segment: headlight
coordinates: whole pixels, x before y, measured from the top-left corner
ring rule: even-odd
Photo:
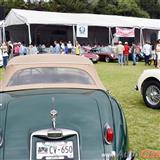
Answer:
[[[114,57],[114,54],[111,54],[111,57]]]

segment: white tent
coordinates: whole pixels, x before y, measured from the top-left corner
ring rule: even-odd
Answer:
[[[31,43],[31,36],[30,25],[33,24],[37,24],[58,25],[65,25],[69,26],[82,25],[94,26],[109,27],[109,28],[114,27],[128,27],[144,29],[151,29],[160,30],[160,20],[158,19],[137,18],[133,17],[128,17],[112,15],[100,15],[96,14],[76,13],[66,13],[52,12],[38,11],[28,10],[16,9],[12,9],[7,16],[5,20],[5,26],[10,26],[15,25],[26,24],[28,27],[29,40]]]
[[[68,25],[72,26],[70,25],[84,24],[90,26],[97,26],[114,27],[118,26],[119,27],[132,27],[141,28],[156,29],[160,30],[160,20],[158,19],[137,18],[133,17],[129,17],[110,15],[101,15],[95,14],[75,13],[68,13],[50,12],[40,11],[26,10],[16,9],[12,9],[7,16],[5,20],[5,26],[15,25],[22,24],[49,24]]]

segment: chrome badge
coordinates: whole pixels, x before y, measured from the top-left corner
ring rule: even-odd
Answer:
[[[53,110],[50,111],[50,116],[51,114],[53,128],[55,129],[56,125],[56,118],[58,114],[58,112],[57,111],[53,109]]]
[[[58,113],[55,108],[55,99],[56,98],[52,97],[53,108],[54,109],[50,111],[50,117],[51,115],[53,129],[57,128],[56,127],[56,118],[58,114]]]

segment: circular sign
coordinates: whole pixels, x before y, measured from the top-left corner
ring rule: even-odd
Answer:
[[[82,34],[86,33],[85,32],[85,27],[84,26],[80,26],[79,28],[79,32]]]

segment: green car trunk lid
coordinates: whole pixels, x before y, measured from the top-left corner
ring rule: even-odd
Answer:
[[[8,103],[7,109],[7,113],[5,125],[4,156],[4,160],[29,160],[29,150],[30,146],[29,141],[31,133],[38,130],[52,128],[52,121],[50,116],[50,112],[53,108],[52,97],[56,98],[55,99],[55,107],[58,112],[58,115],[56,121],[56,128],[64,128],[74,130],[78,132],[80,139],[80,151],[81,159],[88,160],[93,159],[91,160],[103,159],[104,147],[103,130],[103,126],[101,117],[100,112],[104,113],[104,114],[110,111],[105,111],[100,109],[96,96],[96,91],[69,91],[71,90],[65,91],[48,91],[44,92],[40,91],[34,91],[22,92],[19,94],[12,94],[12,99]],[[112,119],[109,115],[107,119]],[[100,97],[105,95],[101,93]],[[109,107],[109,100],[108,105]]]

